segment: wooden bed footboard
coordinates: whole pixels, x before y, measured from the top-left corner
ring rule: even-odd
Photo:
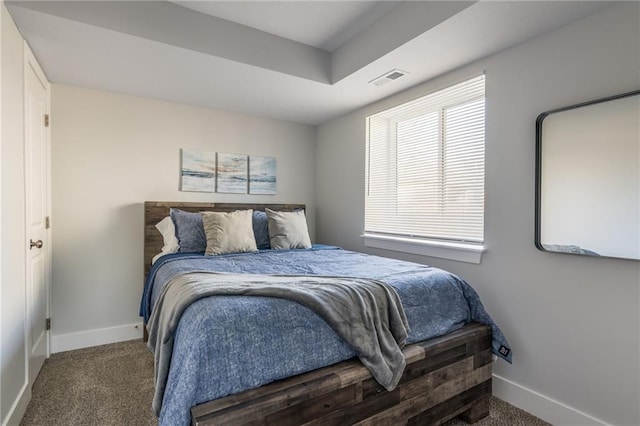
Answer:
[[[457,416],[472,424],[488,415],[492,373],[491,332],[488,326],[472,323],[459,330],[443,336],[407,346],[404,350],[407,366],[399,385],[389,393],[377,383],[366,368],[358,360],[351,360],[279,381],[251,390],[198,405],[191,409],[192,425],[205,425],[268,424],[277,426],[306,424],[313,425],[437,425]]]

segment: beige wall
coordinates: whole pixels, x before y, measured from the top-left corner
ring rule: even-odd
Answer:
[[[1,384],[0,423],[9,422],[15,425],[21,417],[30,396],[28,385],[28,367],[26,358],[27,350],[25,344],[26,322],[26,293],[25,264],[26,260],[25,229],[24,135],[23,131],[24,97],[23,72],[24,50],[24,41],[3,4],[0,8],[1,18],[1,129],[1,231],[0,329],[0,380]]]
[[[317,147],[317,222],[318,242],[431,264],[454,272],[466,279],[477,289],[487,308],[509,339],[514,355],[513,366],[499,361],[495,366],[494,389],[500,396],[559,424],[598,424],[597,419],[619,425],[640,425],[640,266],[638,262],[543,253],[534,248],[535,119],[540,113],[551,109],[638,89],[640,82],[640,3],[630,2],[606,9],[592,16],[337,119],[319,127]],[[365,116],[479,74],[484,71],[486,75],[486,196],[485,243],[488,248],[479,266],[470,264],[365,248],[360,235],[363,230],[364,212]]]
[[[136,337],[140,331],[132,329],[140,320],[138,313],[143,281],[143,201],[178,201],[304,203],[308,205],[310,232],[314,238],[315,127],[245,116],[226,112],[61,85],[53,85],[52,92],[52,228],[53,232],[52,341],[53,351]],[[180,148],[233,153],[273,156],[277,158],[277,195],[243,195],[179,192]]]

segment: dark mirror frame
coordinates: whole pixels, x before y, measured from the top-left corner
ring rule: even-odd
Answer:
[[[555,109],[544,112],[539,115],[536,120],[536,154],[535,177],[535,238],[534,242],[537,249],[549,253],[570,254],[584,256],[589,256],[605,258],[611,258],[631,260],[639,260],[639,259],[619,257],[603,255],[591,255],[584,253],[578,253],[555,251],[549,250],[544,247],[541,241],[542,215],[541,209],[542,207],[542,153],[542,127],[544,119],[550,115],[555,113],[620,99],[628,97],[640,95],[640,90],[633,91],[595,100]]]

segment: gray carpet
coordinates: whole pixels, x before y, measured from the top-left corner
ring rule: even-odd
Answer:
[[[33,387],[32,398],[21,425],[66,426],[83,425],[157,425],[157,419],[150,409],[153,392],[153,357],[140,340],[130,341],[53,354],[45,363]]]
[[[33,396],[21,425],[63,426],[84,425],[154,425],[158,422],[150,408],[153,392],[153,357],[140,340],[131,341],[54,354],[46,361],[42,370],[33,387]],[[548,424],[496,398],[492,398],[490,416],[477,423],[478,426],[543,426]],[[467,424],[454,418],[445,426],[456,426]]]

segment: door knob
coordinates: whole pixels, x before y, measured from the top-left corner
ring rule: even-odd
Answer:
[[[38,240],[34,242],[33,240],[30,240],[30,249],[34,249],[32,248],[35,247],[39,249],[43,247],[43,242],[42,240]]]

